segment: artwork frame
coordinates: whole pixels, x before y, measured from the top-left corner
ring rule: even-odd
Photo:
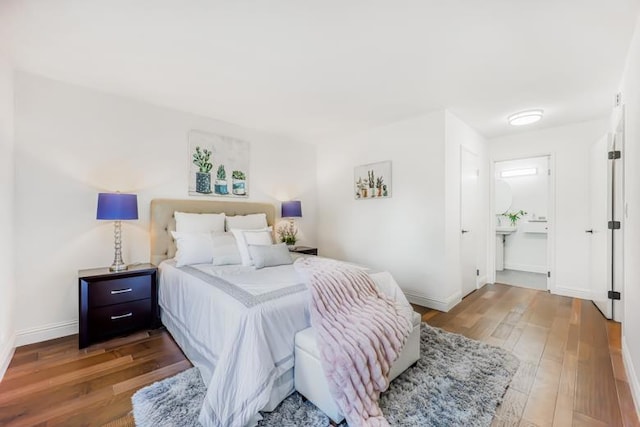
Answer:
[[[392,162],[389,160],[361,165],[354,168],[354,198],[357,200],[390,198],[392,195]]]
[[[189,164],[188,185],[188,196],[203,196],[245,198],[249,197],[249,172],[250,146],[249,142],[233,137],[197,130],[190,130],[188,134],[188,160]]]

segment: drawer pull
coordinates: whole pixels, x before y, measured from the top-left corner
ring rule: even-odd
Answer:
[[[131,312],[129,312],[129,313],[121,315],[113,316],[109,317],[112,319],[110,320],[116,320],[124,318],[130,317],[134,314]]]
[[[111,293],[111,295],[115,295],[125,293],[132,292],[132,288],[128,288],[126,289],[116,290],[112,290]]]

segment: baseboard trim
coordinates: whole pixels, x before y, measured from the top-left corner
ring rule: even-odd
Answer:
[[[640,383],[630,354],[626,342],[626,338],[623,334],[622,339],[622,352],[623,362],[626,372],[628,381],[629,381],[632,397],[634,401],[636,412],[640,415]]]
[[[429,308],[444,312],[448,312],[450,310],[461,301],[461,294],[459,291],[445,300],[441,300],[430,298],[425,297],[408,291],[404,291],[405,295],[409,301],[409,302]]]
[[[535,273],[543,273],[541,274],[547,273],[548,269],[546,266],[529,265],[523,264],[504,264],[504,269],[523,271]]]
[[[551,293],[563,296],[571,297],[581,299],[590,300],[594,299],[591,291],[582,289],[569,288],[556,285],[554,289],[550,290]]]
[[[55,323],[21,330],[16,332],[15,347],[49,340],[79,333],[78,332],[79,324],[77,320],[70,320],[72,321],[67,321]]]
[[[15,351],[15,346],[16,336],[14,333],[7,341],[4,346],[0,350],[0,381],[1,381],[11,361]]]

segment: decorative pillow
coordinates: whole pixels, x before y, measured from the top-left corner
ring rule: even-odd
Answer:
[[[242,259],[234,235],[230,232],[217,232],[211,234],[213,247],[212,254],[213,259],[212,262],[213,265],[225,265],[242,264]]]
[[[225,213],[215,214],[184,213],[175,211],[174,214],[176,222],[176,232],[200,233],[221,232],[225,231]]]
[[[176,232],[172,231],[171,233],[176,242],[177,250],[175,257],[177,267],[195,264],[210,264],[212,261],[212,239],[210,233],[194,233]]]
[[[254,265],[257,269],[274,266],[291,264],[293,263],[293,259],[285,243],[279,243],[281,244],[269,245],[255,245],[249,244],[248,247],[250,255]]]
[[[260,214],[239,215],[226,217],[226,230],[230,231],[234,229],[245,230],[263,229],[268,227],[265,213],[258,213]]]
[[[251,266],[253,263],[248,248],[248,244],[257,245],[273,245],[272,232],[272,227],[254,230],[232,229],[231,231],[235,237],[242,261],[243,266]]]

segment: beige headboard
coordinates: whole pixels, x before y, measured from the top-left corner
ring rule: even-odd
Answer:
[[[155,199],[151,201],[150,211],[151,209],[150,248],[151,252],[150,257],[151,263],[157,265],[162,261],[175,255],[176,247],[170,232],[175,230],[175,222],[174,211],[193,213],[224,213],[228,216],[241,215],[256,213],[266,213],[268,225],[273,226],[275,219],[275,209],[273,205],[265,203],[239,202],[191,200],[165,199]]]

